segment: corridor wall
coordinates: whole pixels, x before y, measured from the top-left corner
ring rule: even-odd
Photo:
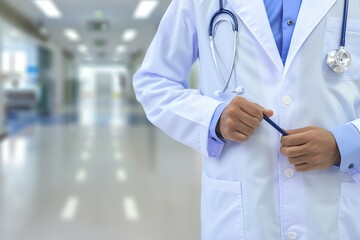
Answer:
[[[4,88],[3,90],[4,86],[2,75],[0,70],[0,139],[6,133],[5,128],[5,103]],[[1,45],[2,39],[2,35],[3,29],[1,21],[0,23],[0,56],[3,56],[2,55],[2,43]],[[2,69],[2,58],[0,57],[0,69]]]

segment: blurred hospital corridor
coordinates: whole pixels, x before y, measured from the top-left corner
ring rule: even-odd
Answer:
[[[169,139],[162,133],[147,123],[139,107],[127,104],[117,100],[109,101],[102,99],[101,101],[85,100],[75,115],[67,118],[36,123],[17,134],[6,139],[1,144],[1,158],[0,239],[18,240],[76,239],[197,239],[199,224],[199,201],[200,161],[194,153]]]
[[[83,0],[76,1],[64,0],[51,1],[43,0],[0,0],[0,240],[194,240],[200,238],[200,194],[201,158],[199,154],[171,139],[148,121],[142,108],[135,98],[132,85],[132,76],[140,65],[163,14],[171,1],[137,1],[121,0],[117,1]],[[196,84],[197,68],[189,78],[194,80],[191,84]],[[139,9],[145,3],[145,16]]]

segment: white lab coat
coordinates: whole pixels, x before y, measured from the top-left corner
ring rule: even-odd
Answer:
[[[266,123],[262,123],[253,136],[245,143],[226,142],[225,145],[217,143],[209,137],[209,125],[216,107],[221,103],[228,103],[235,95],[227,93],[217,98],[213,92],[223,88],[212,59],[208,36],[208,26],[211,17],[218,8],[218,0],[173,0],[148,51],[141,69],[134,75],[134,86],[138,100],[142,103],[148,117],[153,123],[172,137],[203,154],[203,169],[201,206],[202,240],[246,239],[251,240],[299,239],[310,240],[351,240],[360,239],[360,185],[349,174],[334,167],[326,170],[301,173],[294,172],[293,167],[280,152],[280,134]],[[317,126],[329,129],[337,127],[352,121],[359,126],[360,110],[360,0],[350,0],[347,40],[347,49],[352,55],[352,65],[346,73],[339,75],[331,72],[325,64],[325,55],[331,50],[339,47],[344,0],[303,0],[285,66],[282,62],[274,40],[262,0],[227,0],[224,7],[235,13],[239,20],[239,43],[234,78],[231,83],[231,88],[241,85],[245,90],[242,96],[275,111],[272,119],[285,129],[293,129],[308,126]],[[232,51],[232,30],[226,26],[219,28],[215,37],[219,55],[221,71],[225,73],[229,71]],[[200,90],[189,89],[186,78],[192,65],[198,58],[200,65]],[[360,155],[355,154],[350,157],[360,159]],[[355,169],[360,169],[356,162]]]

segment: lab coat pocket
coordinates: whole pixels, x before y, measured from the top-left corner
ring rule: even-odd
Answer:
[[[243,211],[241,187],[240,182],[227,181],[210,178],[203,171],[202,182],[202,208],[201,212],[202,226],[202,240],[212,240],[216,239],[227,240],[240,240],[244,239],[243,222]]]
[[[339,74],[334,72],[327,66],[326,61],[326,56],[331,50],[338,49],[340,44],[341,31],[342,27],[342,18],[332,17],[328,17],[326,24],[326,31],[324,40],[323,51],[324,60],[323,63],[323,73],[326,78],[336,80],[360,81],[360,50],[359,46],[360,40],[360,20],[348,19],[347,29],[346,36],[346,44],[345,49],[350,53],[351,57],[351,63],[347,70],[343,73]]]
[[[339,240],[349,240],[360,239],[360,230],[359,226],[360,220],[360,184],[351,182],[341,182],[341,192],[339,210]]]

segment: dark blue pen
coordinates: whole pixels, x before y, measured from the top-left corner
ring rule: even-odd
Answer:
[[[274,122],[268,117],[264,114],[263,113],[263,117],[266,122],[267,122],[279,132],[284,136],[287,136],[288,134]]]

